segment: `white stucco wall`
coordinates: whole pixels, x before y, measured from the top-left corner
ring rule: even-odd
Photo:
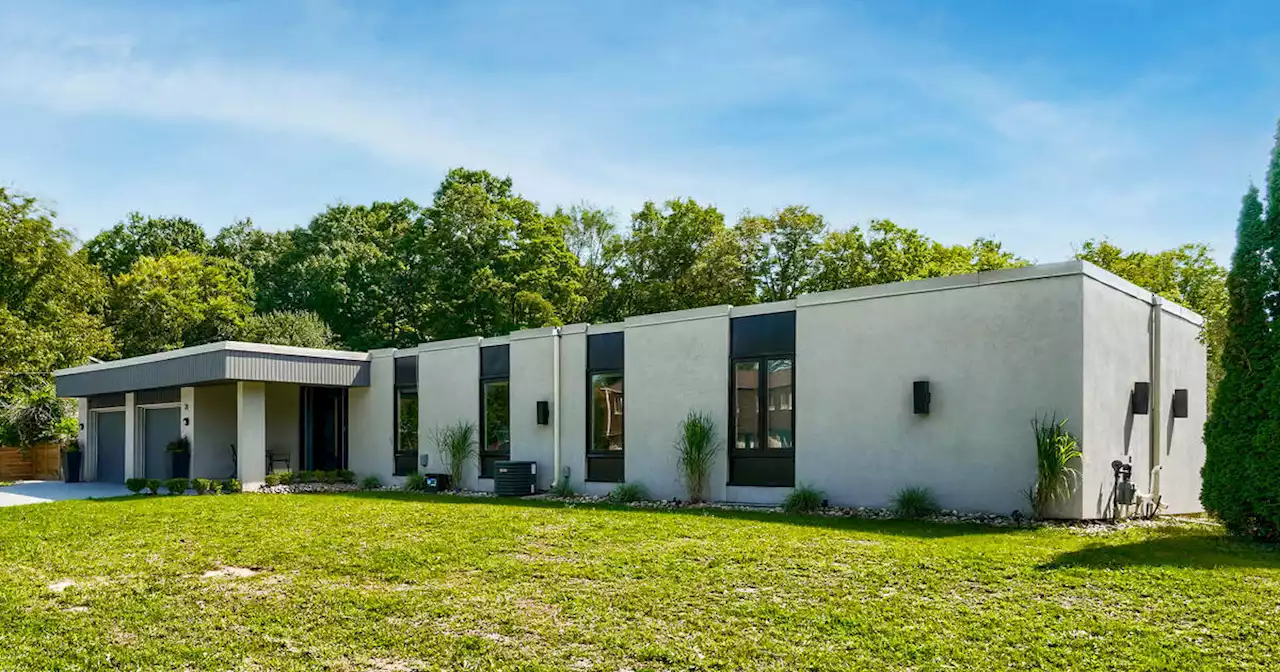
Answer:
[[[1202,326],[1179,315],[1180,311],[1165,310],[1161,325],[1162,361],[1162,409],[1161,426],[1163,432],[1160,461],[1160,494],[1169,514],[1201,512],[1203,508],[1200,502],[1201,480],[1200,471],[1204,463],[1203,427],[1207,417],[1206,380],[1207,356],[1205,346],[1198,340]],[[1188,389],[1188,418],[1174,418],[1172,412],[1173,393],[1176,388]]]
[[[237,393],[237,413],[236,418],[237,428],[237,475],[245,490],[252,491],[261,487],[267,472],[266,457],[267,418],[266,403],[266,384],[261,382],[238,381],[236,385]]]
[[[351,387],[348,393],[348,467],[360,477],[371,475],[377,476],[385,485],[394,480],[395,402],[394,373],[394,349],[384,349],[371,352],[370,369],[370,385],[366,387]]]
[[[540,328],[517,332],[510,335],[511,460],[532,461],[537,462],[537,486],[539,490],[550,489],[554,476],[554,424],[538,425],[536,421],[536,406],[538,401],[545,401],[551,404],[551,422],[559,412],[553,405],[554,379],[554,351],[557,341],[554,328]]]
[[[1054,411],[1078,432],[1081,415],[1082,277],[1064,270],[1062,276],[1016,281],[1026,275],[1016,271],[1001,272],[998,285],[972,275],[801,296],[797,301],[796,414],[796,481],[822,489],[834,505],[887,506],[902,487],[928,486],[944,508],[1005,512],[1029,509],[1023,492],[1033,483],[1036,471],[1031,418]],[[933,398],[929,415],[917,416],[912,411],[912,383],[929,379]]]
[[[424,473],[448,473],[435,445],[434,432],[442,426],[460,421],[472,423],[479,431],[479,350],[481,338],[473,337],[419,345],[418,383],[419,403],[419,451],[429,456],[429,463]],[[478,458],[472,458],[467,464],[462,485],[466,488],[492,490],[492,481],[479,479]]]
[[[625,323],[625,471],[628,482],[642,482],[654,498],[685,497],[684,487],[679,479],[675,443],[679,425],[691,410],[709,413],[716,425],[721,444],[711,480],[710,497],[718,501],[726,498],[727,462],[725,447],[728,422],[729,306],[715,306],[705,308],[629,318]]]
[[[192,456],[191,473],[193,477],[226,479],[232,474],[236,466],[229,446],[237,442],[237,400],[235,383],[222,385],[202,386],[193,388],[194,403],[192,426]]]
[[[290,470],[297,471],[301,469],[300,440],[300,387],[294,384],[280,383],[267,383],[265,388],[266,398],[266,448],[271,451],[290,454]]]

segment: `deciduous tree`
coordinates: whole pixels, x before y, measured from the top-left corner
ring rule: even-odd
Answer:
[[[124,221],[102,232],[87,243],[85,247],[90,261],[99,266],[110,279],[128,272],[139,259],[145,256],[158,257],[182,251],[187,251],[202,254],[208,250],[209,244],[203,229],[191,220],[181,217],[155,217],[145,216],[138,212],[131,212]]]

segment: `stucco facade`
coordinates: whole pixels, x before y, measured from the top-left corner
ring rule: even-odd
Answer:
[[[184,431],[193,441],[193,474],[219,476],[236,469],[249,485],[265,476],[264,450],[287,451],[296,470],[308,452],[298,416],[308,416],[305,389],[344,388],[345,464],[356,473],[395,483],[400,393],[416,393],[417,454],[402,455],[401,463],[428,472],[448,471],[434,441],[440,427],[463,421],[486,433],[483,389],[506,389],[494,402],[489,449],[538,464],[538,488],[547,490],[562,477],[578,492],[605,494],[619,482],[643,483],[654,498],[685,497],[674,446],[680,423],[692,410],[708,415],[717,428],[720,448],[709,483],[711,499],[763,504],[779,503],[796,485],[816,486],[835,505],[885,507],[902,487],[928,487],[945,508],[1001,512],[1028,509],[1026,494],[1036,475],[1032,418],[1064,420],[1083,448],[1078,487],[1053,513],[1067,519],[1111,516],[1115,459],[1132,466],[1134,483],[1142,493],[1158,493],[1168,512],[1198,512],[1205,414],[1205,355],[1199,317],[1085,262],[1066,263],[803,295],[791,301],[741,307],[717,306],[630,318],[621,323],[540,328],[492,338],[473,337],[363,353],[334,353],[332,362],[317,352],[235,344],[141,358],[137,371],[127,362],[67,371],[67,386],[110,392],[159,371],[166,379],[200,375],[181,391]],[[202,366],[212,355],[249,363],[245,380],[207,383],[230,370]],[[488,491],[493,485],[476,458],[465,465],[461,487]],[[126,406],[126,425],[139,391],[129,388],[95,403]],[[1136,410],[1130,399],[1139,385],[1151,390],[1150,410]],[[1172,398],[1181,389],[1188,400],[1186,417],[1174,417]],[[225,445],[251,445],[234,464]],[[927,409],[918,409],[917,389],[927,388]],[[125,457],[125,470],[137,469],[133,452]],[[593,435],[594,422],[614,428]]]

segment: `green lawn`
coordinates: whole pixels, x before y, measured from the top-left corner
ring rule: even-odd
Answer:
[[[409,670],[413,669],[718,670],[759,669],[1261,669],[1280,660],[1280,554],[1266,547],[1223,539],[1213,526],[1189,523],[1091,536],[1063,529],[1017,530],[958,525],[795,518],[766,514],[644,511],[425,496],[357,494],[134,498],[0,508],[0,669]]]

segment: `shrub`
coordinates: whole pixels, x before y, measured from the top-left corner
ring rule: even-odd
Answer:
[[[284,485],[290,485],[296,482],[300,482],[297,477],[296,473],[287,471],[278,473],[279,479],[279,484]]]
[[[426,491],[426,477],[418,473],[414,473],[409,475],[406,479],[403,488],[408,491],[421,492]]]
[[[220,494],[222,490],[222,481],[218,480],[210,480],[208,487],[208,492],[211,494]]]
[[[335,484],[339,482],[339,471],[336,470],[332,471],[321,471],[317,472],[317,480],[325,484]]]
[[[646,487],[641,483],[623,483],[614,487],[607,496],[607,501],[616,504],[622,504],[647,500],[649,497]]]
[[[163,487],[163,482],[159,479],[146,479],[145,485],[150,494],[154,495],[159,494],[161,487]]]
[[[142,478],[131,478],[126,480],[125,484],[131,493],[136,495],[141,493],[147,486],[147,480]]]
[[[378,476],[374,475],[369,475],[360,480],[360,488],[363,490],[378,490],[382,488],[382,483]]]
[[[279,486],[281,482],[281,474],[275,473],[270,473],[265,476],[264,480],[264,484],[269,487]]]
[[[793,514],[810,514],[820,510],[824,499],[824,493],[814,487],[801,484],[792,491],[785,499],[783,503],[783,508],[786,513]]]
[[[191,443],[189,438],[185,436],[182,436],[170,442],[166,447],[166,451],[170,453],[189,453],[191,449]]]
[[[336,482],[347,484],[355,484],[357,481],[357,476],[354,471],[347,469],[343,469],[336,472]]]
[[[222,481],[221,484],[222,491],[229,494],[240,493],[244,490],[242,484],[238,479],[230,478]]]
[[[313,483],[317,481],[317,474],[318,472],[310,470],[298,471],[293,482],[300,483]]]
[[[207,493],[210,489],[211,483],[210,479],[202,478],[196,478],[191,481],[191,486],[195,491],[197,495],[202,495]]]
[[[45,441],[65,441],[78,433],[78,422],[75,418],[75,404],[69,400],[59,399],[52,384],[26,389],[19,389],[0,398],[0,443],[13,443],[24,450]]]
[[[572,497],[575,493],[569,478],[561,477],[555,484],[551,490],[551,494],[560,497]]]
[[[189,479],[183,478],[172,478],[167,480],[164,484],[170,495],[179,495],[184,494],[190,487],[190,483]]]
[[[1037,479],[1031,492],[1033,509],[1036,516],[1042,518],[1049,514],[1052,505],[1070,497],[1076,485],[1078,473],[1074,465],[1082,456],[1077,439],[1066,430],[1067,419],[1058,421],[1055,416],[1043,418],[1032,418],[1032,425],[1036,440],[1037,462]]]
[[[679,425],[680,434],[675,444],[678,455],[679,470],[689,501],[700,502],[705,500],[711,477],[711,471],[720,448],[720,444],[714,421],[709,414],[692,410]]]
[[[474,458],[478,450],[476,425],[466,421],[459,421],[436,429],[433,435],[433,441],[443,463],[450,473],[452,487],[460,489],[465,465]]]
[[[904,487],[897,492],[893,499],[892,508],[897,515],[908,518],[924,518],[937,514],[941,509],[932,491],[925,487]]]

